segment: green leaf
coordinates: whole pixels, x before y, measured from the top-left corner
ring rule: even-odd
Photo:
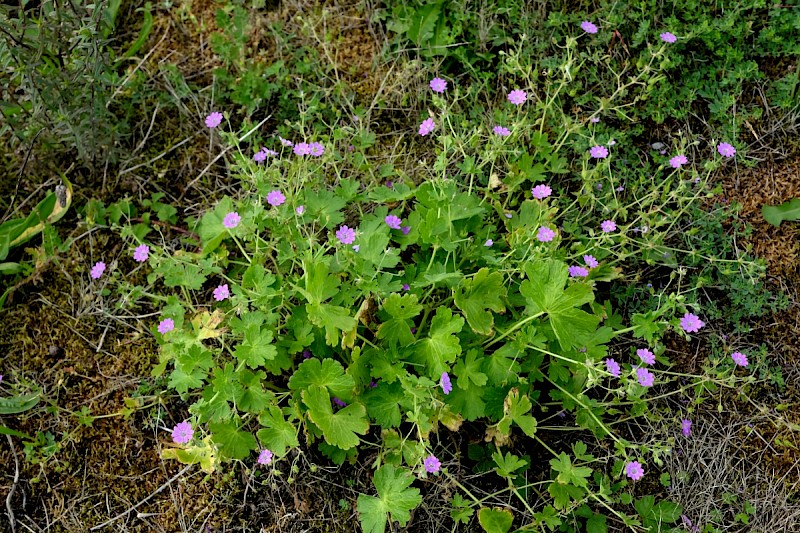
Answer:
[[[800,220],[800,198],[795,198],[776,206],[762,206],[762,215],[767,222],[777,227],[784,221],[793,221]]]
[[[456,493],[451,501],[452,507],[450,514],[452,520],[456,523],[460,523],[467,524],[474,512],[468,501],[464,500],[460,493]]]
[[[554,481],[549,486],[548,491],[554,499],[554,506],[558,509],[566,509],[573,500],[578,501],[583,497],[585,493],[584,489],[569,484],[565,485]]]
[[[321,429],[326,442],[345,450],[355,447],[359,444],[359,439],[356,434],[365,435],[369,428],[369,424],[366,418],[366,409],[362,404],[352,403],[334,414],[331,405],[330,396],[326,388],[316,385],[312,385],[302,392],[303,401],[309,409],[308,414],[312,422]]]
[[[229,233],[222,223],[223,219],[226,215],[234,210],[233,202],[230,197],[226,196],[217,204],[214,210],[208,212],[201,218],[196,231],[201,240],[203,255],[207,255],[219,246],[222,241]]]
[[[262,371],[254,372],[245,368],[239,371],[237,376],[242,388],[237,389],[234,394],[235,403],[240,410],[254,414],[258,414],[264,411],[273,399],[274,395],[270,392],[264,390],[263,384],[266,380],[266,373]]]
[[[458,377],[457,386],[463,389],[468,388],[470,382],[476,386],[481,387],[485,385],[488,379],[486,375],[481,371],[481,367],[485,360],[484,356],[479,358],[480,350],[473,349],[468,351],[464,358],[458,360],[453,369],[453,374]]]
[[[219,448],[220,454],[228,458],[240,460],[245,458],[254,450],[258,447],[255,437],[251,433],[239,430],[239,429],[234,421],[216,423],[214,422],[209,423],[209,429],[212,435],[212,440]]]
[[[406,34],[409,40],[420,46],[432,38],[435,30],[436,24],[441,12],[441,2],[431,3],[422,7],[415,11]]]
[[[244,341],[238,345],[234,353],[235,357],[252,368],[257,368],[263,366],[267,361],[275,358],[277,354],[277,349],[275,345],[271,344],[273,340],[273,332],[267,329],[263,329],[259,326],[248,326],[245,336]]]
[[[265,427],[257,432],[258,440],[278,457],[283,457],[289,448],[294,448],[299,446],[297,435],[297,429],[290,422],[286,421],[280,408],[274,405],[270,405],[267,411],[263,413],[259,416],[259,423]]]
[[[607,533],[608,529],[605,516],[598,514],[594,514],[587,520],[586,527],[586,533]]]
[[[492,272],[487,268],[482,268],[471,278],[463,278],[461,283],[454,293],[454,301],[457,307],[464,313],[468,323],[475,332],[484,335],[491,335],[494,321],[494,317],[487,309],[499,313],[504,311],[505,307],[502,300],[506,296],[503,274],[496,271]]]
[[[449,370],[449,366],[461,352],[460,340],[454,335],[462,330],[464,323],[463,317],[453,315],[449,307],[438,307],[435,315],[432,321],[428,337],[420,340],[415,344],[414,361],[424,366],[424,373],[433,379],[438,380],[442,373]]]
[[[410,519],[410,511],[420,504],[422,500],[419,490],[410,486],[415,479],[407,470],[387,464],[377,469],[373,478],[373,482],[377,490],[378,497],[360,494],[357,501],[357,507],[364,533],[384,533],[389,517],[404,527]]]
[[[335,346],[338,342],[340,332],[345,332],[350,331],[356,328],[358,322],[354,317],[350,316],[348,310],[342,307],[328,304],[308,304],[307,309],[309,320],[315,325],[325,330],[326,343],[330,346]]]
[[[588,478],[591,477],[592,469],[588,467],[579,467],[572,464],[569,456],[562,451],[558,457],[550,460],[550,464],[553,469],[560,474],[556,477],[556,482],[563,484],[571,484],[580,487],[587,487]]]
[[[30,410],[38,404],[41,398],[40,393],[34,393],[32,394],[20,395],[8,397],[0,397],[0,415],[17,414]]]
[[[454,389],[447,397],[447,404],[453,407],[454,411],[461,414],[466,420],[473,421],[486,415],[486,404],[483,399],[484,388],[471,384],[465,389],[459,386]]]
[[[532,407],[532,404],[526,395],[520,396],[518,389],[512,388],[507,395],[504,407],[504,417],[498,424],[498,429],[503,435],[508,436],[512,422],[516,423],[523,431],[528,436],[533,437],[536,431],[537,423],[536,419],[529,414]]]
[[[502,477],[510,479],[516,476],[515,472],[520,469],[528,466],[528,462],[525,460],[509,452],[504,456],[499,450],[493,453],[492,458],[497,466],[493,469]]]
[[[345,373],[344,368],[340,362],[329,358],[321,361],[315,358],[310,358],[301,364],[291,377],[288,384],[290,389],[296,390],[301,389],[307,389],[313,385],[327,388],[331,395],[346,400],[350,400],[355,386],[353,377]]]
[[[562,348],[583,347],[592,336],[599,322],[599,317],[590,314],[578,308],[594,299],[591,287],[583,283],[575,283],[564,289],[568,279],[568,266],[562,262],[548,259],[546,260],[527,264],[525,270],[528,278],[520,285],[520,292],[526,299],[533,313],[547,313],[552,328]]]
[[[308,259],[303,262],[305,274],[305,290],[299,289],[310,304],[319,304],[329,299],[337,294],[340,281],[338,277],[334,275],[329,275],[329,269],[327,260],[320,260],[312,261]]]
[[[383,310],[387,312],[391,318],[380,325],[377,334],[378,338],[384,339],[390,344],[395,346],[400,345],[405,346],[413,343],[415,339],[410,329],[413,325],[412,319],[418,315],[422,310],[423,306],[419,304],[417,295],[413,294],[408,294],[400,295],[394,292],[383,302]]]
[[[507,533],[510,529],[513,523],[513,515],[510,511],[503,509],[499,509],[481,508],[478,513],[478,517],[480,525],[486,533]]]
[[[405,396],[400,383],[396,382],[390,384],[382,381],[373,389],[371,389],[364,393],[364,400],[369,416],[385,429],[399,426],[401,422],[401,414],[400,405]]]

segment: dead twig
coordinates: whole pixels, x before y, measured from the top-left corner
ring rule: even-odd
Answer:
[[[7,513],[11,528],[12,533],[16,533],[16,522],[11,503],[15,490],[19,480],[19,463],[15,448],[13,444],[13,441],[10,435],[6,435],[14,459],[15,467],[15,473],[13,481],[6,499],[6,505]]]

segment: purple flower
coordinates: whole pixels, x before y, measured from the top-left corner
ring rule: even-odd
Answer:
[[[640,359],[640,360],[646,364],[651,365],[655,364],[655,356],[649,349],[645,348],[643,349],[637,349],[637,355]]]
[[[691,433],[692,423],[692,421],[688,419],[682,419],[681,422],[681,429],[682,433],[685,437],[689,437]]]
[[[336,236],[342,244],[351,244],[355,239],[355,231],[347,226],[343,224],[336,233]]]
[[[607,370],[611,375],[615,377],[619,377],[621,372],[620,365],[612,358],[606,358],[605,362]]]
[[[447,87],[447,82],[440,78],[436,77],[430,81],[430,89],[437,93],[444,93]]]
[[[223,226],[229,229],[233,229],[237,227],[241,220],[241,218],[237,212],[231,212],[224,216],[223,222]]]
[[[536,238],[541,242],[548,242],[552,241],[555,236],[555,232],[551,229],[545,226],[541,226],[538,231]]]
[[[312,352],[309,350],[304,350],[302,353],[303,358],[306,359],[310,359],[312,356]]]
[[[411,229],[410,226],[403,226],[400,228],[404,235],[408,235]]]
[[[493,240],[491,239],[487,239],[484,244],[485,247],[491,247],[493,244]]]
[[[419,135],[424,136],[428,135],[435,128],[435,124],[433,118],[428,118],[422,122],[419,128]]]
[[[527,99],[527,95],[524,90],[515,89],[510,92],[507,97],[509,102],[515,105],[520,105],[524,103]]]
[[[591,117],[590,120],[591,123],[598,123],[600,122],[600,118],[598,117]]]
[[[150,250],[148,245],[142,244],[135,249],[133,256],[134,260],[138,262],[143,262],[147,260],[149,256],[149,252]]]
[[[677,155],[671,158],[669,162],[671,167],[674,168],[678,168],[682,165],[688,163],[688,159],[684,155],[680,154],[682,155]]]
[[[267,157],[267,153],[263,150],[256,152],[253,157],[254,162],[260,162],[258,163],[265,161]]]
[[[279,139],[282,145],[288,147],[292,147],[293,145],[294,144],[290,141],[281,137],[279,137]]]
[[[639,384],[645,387],[650,387],[654,384],[654,380],[655,376],[651,372],[645,368],[637,368],[636,373]]]
[[[222,113],[218,112],[213,112],[205,118],[205,125],[209,128],[213,129],[220,125],[222,121],[223,117]]]
[[[440,462],[434,455],[430,455],[424,460],[424,464],[425,470],[429,473],[434,473],[438,472],[441,466]]]
[[[386,187],[392,189],[394,184],[392,180],[387,180],[385,183],[385,185]]]
[[[614,232],[617,228],[617,227],[616,223],[612,220],[606,220],[601,223],[601,230],[605,233]]]
[[[401,227],[402,220],[398,217],[394,215],[389,215],[385,217],[385,223],[392,229],[400,229]]]
[[[596,145],[590,149],[590,153],[591,157],[598,159],[603,159],[607,157],[609,153],[608,149],[604,146],[600,145]]]
[[[268,465],[272,462],[273,458],[273,453],[268,449],[264,449],[260,451],[260,452],[257,460],[258,464],[264,465]]]
[[[91,270],[90,275],[92,279],[99,279],[104,272],[106,268],[106,264],[103,262],[97,262]]]
[[[319,157],[323,155],[325,151],[324,147],[321,143],[315,142],[309,145],[310,147],[309,153],[314,157]]]
[[[587,21],[583,21],[580,26],[587,33],[592,34],[596,34],[598,31],[598,27],[594,24],[591,22]]]
[[[663,42],[670,43],[674,43],[677,41],[677,37],[673,34],[670,32],[665,32],[660,34],[660,37]]]
[[[213,292],[213,296],[216,301],[222,301],[226,299],[230,296],[229,288],[227,284],[222,284],[215,288]]]
[[[541,200],[546,198],[550,196],[553,190],[548,186],[544,184],[540,184],[532,188],[531,191],[534,198]]]
[[[352,248],[354,251],[355,252],[359,252],[360,248],[360,245],[353,245]]]
[[[0,375],[0,383],[2,383],[3,379],[3,375]]]
[[[498,125],[493,128],[493,132],[498,135],[504,137],[510,136],[511,134],[510,130],[504,127]]]
[[[584,262],[590,269],[593,268],[597,267],[599,263],[598,262],[592,255],[584,255],[583,258]]]
[[[305,142],[296,144],[293,148],[293,151],[296,155],[301,156],[309,155],[311,152],[311,146]]]
[[[731,144],[727,143],[720,143],[717,148],[718,152],[723,156],[727,158],[731,158],[736,154],[736,150]]]
[[[169,332],[174,330],[174,321],[170,318],[166,318],[159,323],[158,328],[158,333],[165,334]]]
[[[690,333],[696,332],[706,324],[696,315],[687,312],[681,319],[680,322],[681,327],[683,328],[685,332]]]
[[[511,213],[505,213],[504,215],[507,219],[511,219],[513,216],[513,214]]]
[[[410,285],[406,283],[402,285],[402,290],[407,291],[411,290],[410,289]]]
[[[343,408],[347,406],[347,403],[337,397],[333,397],[332,400],[334,404],[341,408]]]
[[[569,266],[568,270],[570,277],[587,277],[589,273],[587,269],[581,266],[574,266]]]
[[[374,379],[369,383],[369,387],[372,388],[376,388],[378,385]]]
[[[172,438],[175,443],[181,444],[185,444],[191,441],[194,433],[191,423],[187,421],[184,421],[174,426],[172,433]]]
[[[642,465],[637,461],[632,461],[626,464],[625,470],[627,477],[636,481],[640,479],[644,476],[644,471]]]
[[[444,394],[449,394],[452,390],[452,385],[449,376],[447,372],[443,372],[440,379],[440,385]]]
[[[739,366],[746,367],[748,366],[748,360],[746,355],[742,353],[737,351],[732,353],[731,356],[732,360]]]
[[[305,207],[303,205],[299,205],[295,210],[298,215],[303,215],[305,211]]]
[[[273,190],[267,194],[266,200],[269,205],[277,207],[281,205],[285,202],[286,198],[281,191],[277,190]]]

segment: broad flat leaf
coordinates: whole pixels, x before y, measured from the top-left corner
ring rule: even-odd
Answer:
[[[22,395],[7,397],[0,397],[0,415],[15,414],[21,413],[31,409],[37,405],[41,397],[39,393],[35,393],[33,394]]]
[[[554,505],[556,509],[564,509],[568,507],[573,500],[578,501],[583,497],[585,493],[584,489],[568,484],[564,485],[554,481],[549,486],[548,491],[554,499]]]
[[[526,394],[520,397],[518,389],[512,388],[509,392],[504,403],[504,417],[498,424],[498,429],[503,435],[508,436],[512,422],[516,423],[523,431],[528,436],[533,437],[536,431],[537,423],[536,419],[529,414],[532,407],[532,405]]]
[[[305,290],[300,289],[302,293],[310,304],[319,304],[333,297],[338,291],[340,281],[337,276],[329,274],[329,269],[327,260],[317,260],[313,261],[309,259],[303,261],[305,275]]]
[[[450,365],[461,352],[460,340],[454,335],[462,330],[464,323],[463,317],[453,315],[451,309],[447,307],[439,307],[432,321],[428,337],[420,340],[415,344],[414,361],[424,366],[424,373],[433,379],[438,381],[442,373],[448,371]]]
[[[272,404],[265,413],[259,416],[259,423],[265,427],[257,432],[258,439],[266,448],[270,450],[278,457],[283,457],[286,453],[288,448],[293,448],[299,446],[297,435],[297,429],[290,422],[286,421],[280,408]]]
[[[234,353],[235,357],[252,368],[257,368],[266,364],[266,362],[275,358],[277,354],[277,350],[276,346],[272,344],[273,336],[272,331],[258,327],[250,326],[245,334],[245,338],[243,342],[238,345]]]
[[[583,283],[575,283],[564,289],[569,275],[567,265],[559,261],[548,259],[546,260],[527,264],[525,268],[527,279],[520,285],[520,292],[526,299],[529,306],[534,313],[547,313],[552,328],[562,348],[581,347],[590,339],[599,323],[599,318],[578,308],[594,299],[591,287]]]
[[[251,433],[239,430],[235,422],[229,421],[218,423],[209,423],[209,429],[212,435],[212,440],[218,447],[221,455],[232,459],[236,459],[240,460],[246,458],[254,450],[258,447],[255,437]]]
[[[506,295],[503,274],[497,271],[492,272],[487,268],[482,268],[471,278],[463,278],[461,283],[454,293],[454,301],[456,305],[464,314],[470,327],[477,333],[484,335],[491,335],[494,322],[494,317],[488,310],[498,313],[503,312],[505,308],[502,299]]]
[[[357,327],[357,320],[349,314],[348,310],[342,307],[328,304],[308,304],[307,309],[309,320],[318,327],[324,328],[326,337],[326,343],[330,346],[335,346],[338,342],[340,332],[347,332]]]
[[[230,197],[225,196],[217,205],[213,211],[208,211],[201,219],[198,226],[195,230],[201,240],[203,255],[206,255],[216,248],[229,233],[222,223],[224,216],[234,210],[233,202]]]
[[[360,494],[357,501],[357,507],[364,533],[384,533],[386,529],[386,524],[389,517],[404,527],[410,519],[410,511],[422,502],[419,490],[410,486],[415,479],[407,470],[387,464],[377,469],[372,480],[378,492],[378,497]]]
[[[375,388],[367,391],[363,395],[367,410],[371,418],[384,428],[396,427],[400,425],[401,419],[400,405],[405,396],[402,389],[401,385],[397,382],[391,384],[381,381]]]
[[[524,356],[524,352],[517,347],[514,343],[507,343],[489,356],[484,359],[483,370],[492,385],[497,386],[503,386],[507,384],[515,384],[518,380],[518,375],[520,368],[519,360]]]
[[[586,527],[586,533],[607,533],[608,530],[605,516],[598,514],[594,514],[587,520]]]
[[[592,475],[592,469],[588,467],[580,467],[573,465],[569,456],[562,451],[559,456],[550,460],[550,464],[553,469],[560,474],[556,477],[556,482],[563,484],[571,484],[580,487],[587,487],[588,478]]]
[[[512,478],[516,476],[516,471],[527,466],[529,462],[509,452],[507,452],[505,456],[499,450],[493,453],[492,458],[495,462],[496,466],[494,469],[501,477]]]
[[[412,319],[418,315],[422,310],[423,306],[419,304],[417,295],[413,294],[408,294],[400,295],[394,292],[383,302],[383,310],[389,314],[391,318],[380,325],[377,334],[378,338],[385,339],[390,344],[395,346],[400,345],[405,346],[413,343],[415,339],[410,329],[413,325]]]
[[[513,523],[513,515],[509,510],[499,509],[481,508],[478,514],[479,523],[486,533],[507,533],[510,529]]]
[[[210,369],[214,366],[212,355],[209,351],[204,349],[201,345],[194,344],[186,350],[178,352],[174,365],[176,369],[170,374],[169,386],[178,392],[182,394],[186,392],[190,389],[202,387]]]
[[[406,36],[413,42],[419,46],[421,46],[433,37],[434,31],[441,12],[441,3],[437,3],[428,4],[416,10],[411,20],[409,27],[406,32]]]
[[[479,359],[480,351],[473,349],[468,351],[464,359],[460,358],[453,369],[453,374],[458,377],[457,387],[466,389],[470,382],[479,387],[485,386],[488,378],[480,369],[485,360],[482,356]]]
[[[326,442],[345,451],[358,445],[360,441],[356,434],[365,435],[369,428],[369,424],[366,418],[366,409],[362,404],[352,403],[333,414],[330,397],[326,388],[316,385],[312,385],[301,393],[303,401],[308,408],[308,415],[312,422],[321,429]]]
[[[241,410],[249,413],[258,414],[264,411],[274,398],[272,393],[264,390],[262,383],[266,380],[266,373],[262,371],[254,372],[245,368],[238,372],[238,380],[242,387],[235,391],[234,398],[236,406]]]
[[[327,388],[331,395],[346,400],[350,400],[355,384],[353,377],[345,373],[344,368],[340,362],[329,358],[321,361],[315,358],[310,358],[302,363],[290,378],[288,385],[292,390],[307,389],[313,385]]]
[[[197,341],[200,341],[211,338],[216,338],[223,334],[225,330],[218,327],[224,318],[224,314],[220,309],[216,309],[213,313],[203,312],[195,316],[191,321],[191,323],[194,329]]]
[[[470,384],[468,388],[464,389],[459,386],[453,389],[451,393],[446,397],[447,404],[453,407],[455,411],[461,414],[467,421],[473,421],[486,415],[486,404],[483,399],[484,388]]]
[[[800,220],[800,198],[795,198],[776,206],[762,206],[762,215],[767,222],[777,227],[784,221],[793,221]]]

